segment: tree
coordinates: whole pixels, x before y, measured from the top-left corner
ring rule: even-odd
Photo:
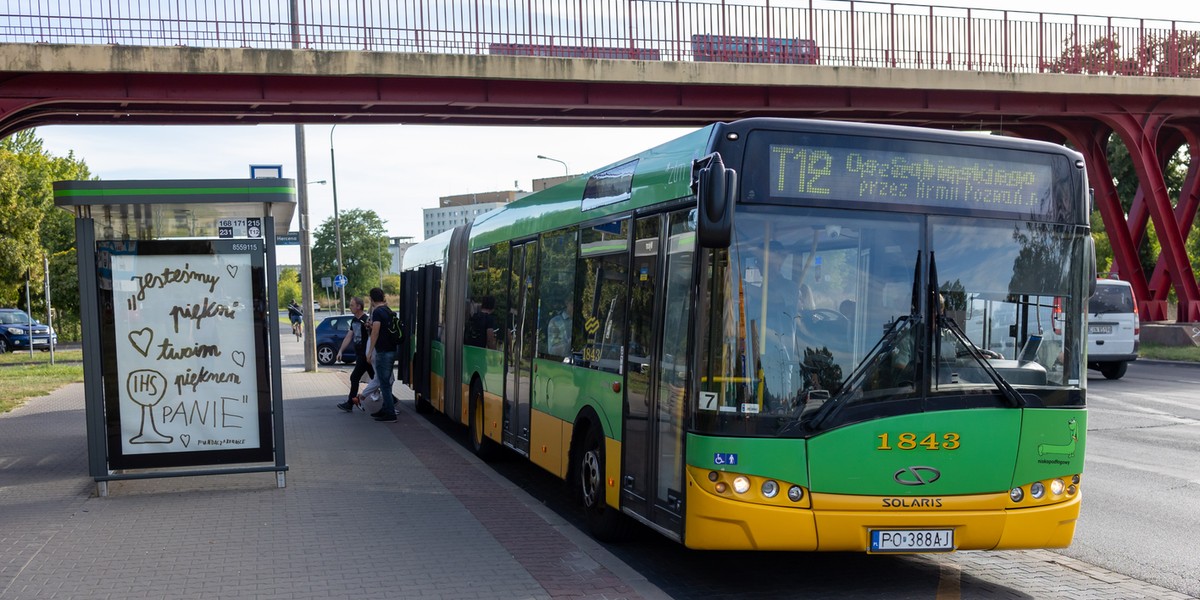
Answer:
[[[1090,74],[1138,74],[1142,72],[1141,64],[1136,57],[1121,57],[1121,46],[1117,40],[1103,37],[1097,38],[1085,45],[1073,41],[1073,37],[1068,39],[1067,45],[1060,54],[1059,58],[1045,65],[1047,71],[1055,73]]]
[[[70,154],[66,157],[56,157],[48,154],[33,130],[25,130],[0,141],[0,305],[13,305],[23,293],[26,272],[30,273],[32,282],[40,288],[43,283],[43,257],[71,251],[74,247],[73,217],[67,212],[54,207],[52,182],[59,180],[92,178],[86,164]],[[68,277],[56,276],[51,279],[53,302],[63,308],[70,306],[78,297],[77,277],[73,273]],[[73,253],[68,260],[64,254],[63,260],[74,263]],[[39,294],[35,306],[42,302]],[[73,312],[77,319],[77,307]]]
[[[1107,159],[1124,215],[1128,215],[1140,184],[1138,177],[1128,150],[1120,137],[1113,134],[1107,146]],[[1186,147],[1169,158],[1163,172],[1168,194],[1172,204],[1176,204],[1186,175],[1188,160]],[[1113,254],[1111,244],[1098,210],[1094,207],[1092,218],[1093,236],[1097,245],[1097,267],[1101,273],[1113,270]],[[1161,248],[1152,222],[1149,222],[1138,251],[1140,264],[1146,276],[1152,274]],[[1189,246],[1189,257],[1194,255]]]
[[[296,269],[289,267],[285,267],[279,270],[278,276],[277,289],[280,306],[285,306],[294,301],[299,303],[302,297],[300,283],[300,278]]]
[[[343,271],[348,280],[346,291],[347,300],[352,296],[366,296],[369,289],[379,286],[380,273],[387,270],[390,256],[386,251],[386,231],[380,217],[373,210],[354,209],[342,212],[340,220],[343,264]],[[329,218],[320,225],[315,233],[312,254],[314,280],[319,281],[321,277],[332,277],[338,274],[336,248],[336,231],[333,218]]]
[[[400,294],[401,279],[400,275],[392,273],[390,274],[385,274],[383,286],[382,288],[386,295],[395,296]]]
[[[1150,66],[1150,74],[1167,77],[1200,77],[1200,33],[1188,31],[1174,31],[1165,36],[1149,36],[1145,45],[1141,49],[1143,62]]]

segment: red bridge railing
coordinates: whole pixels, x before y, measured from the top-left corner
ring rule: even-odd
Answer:
[[[1129,18],[838,0],[744,0],[740,3],[721,0],[144,0],[114,2],[105,0],[7,0],[0,10],[0,42],[271,48],[465,54],[493,54],[679,61],[715,61],[1025,73],[1057,72],[1178,77],[1200,77],[1200,23]]]

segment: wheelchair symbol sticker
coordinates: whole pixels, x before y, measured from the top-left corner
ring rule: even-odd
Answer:
[[[738,455],[735,453],[714,453],[714,465],[738,465]]]

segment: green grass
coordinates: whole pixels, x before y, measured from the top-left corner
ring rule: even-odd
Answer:
[[[82,353],[79,349],[55,352],[55,365],[50,365],[49,353],[35,352],[32,361],[28,353],[11,353],[0,355],[0,413],[8,412],[24,403],[29,398],[45,395],[66,384],[83,381]]]
[[[31,357],[29,352],[26,350],[0,354],[0,366],[11,365],[48,365],[50,361],[50,352],[35,351]],[[78,363],[82,361],[82,351],[78,349],[72,349],[70,350],[56,350],[54,356],[55,362],[73,362]]]
[[[1154,344],[1142,343],[1139,348],[1139,358],[1194,362],[1200,362],[1200,347],[1194,346],[1165,346]]]

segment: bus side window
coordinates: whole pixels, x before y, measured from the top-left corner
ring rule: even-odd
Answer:
[[[502,242],[495,245],[491,251],[489,272],[489,294],[493,296],[495,301],[496,328],[494,342],[497,349],[505,349],[508,338],[509,312],[510,303],[509,296],[510,281],[513,276],[509,263],[510,255],[510,242]]]
[[[628,238],[629,222],[626,220],[586,229],[581,232],[580,249],[576,280],[577,314],[572,317],[573,334],[572,349],[573,360],[590,368],[617,373],[623,372],[626,306],[628,286]]]
[[[481,341],[486,339],[481,333],[475,330],[477,323],[472,321],[472,317],[478,313],[482,307],[483,299],[493,293],[488,289],[489,277],[489,262],[490,252],[486,250],[481,250],[474,253],[471,257],[468,296],[468,300],[465,304],[464,327],[464,344],[482,347],[487,345]],[[494,297],[490,302],[494,303]]]
[[[578,246],[576,229],[572,227],[543,235],[541,244],[538,331],[538,356],[545,359],[560,360],[571,355],[573,315],[577,312],[575,308],[575,268]]]

